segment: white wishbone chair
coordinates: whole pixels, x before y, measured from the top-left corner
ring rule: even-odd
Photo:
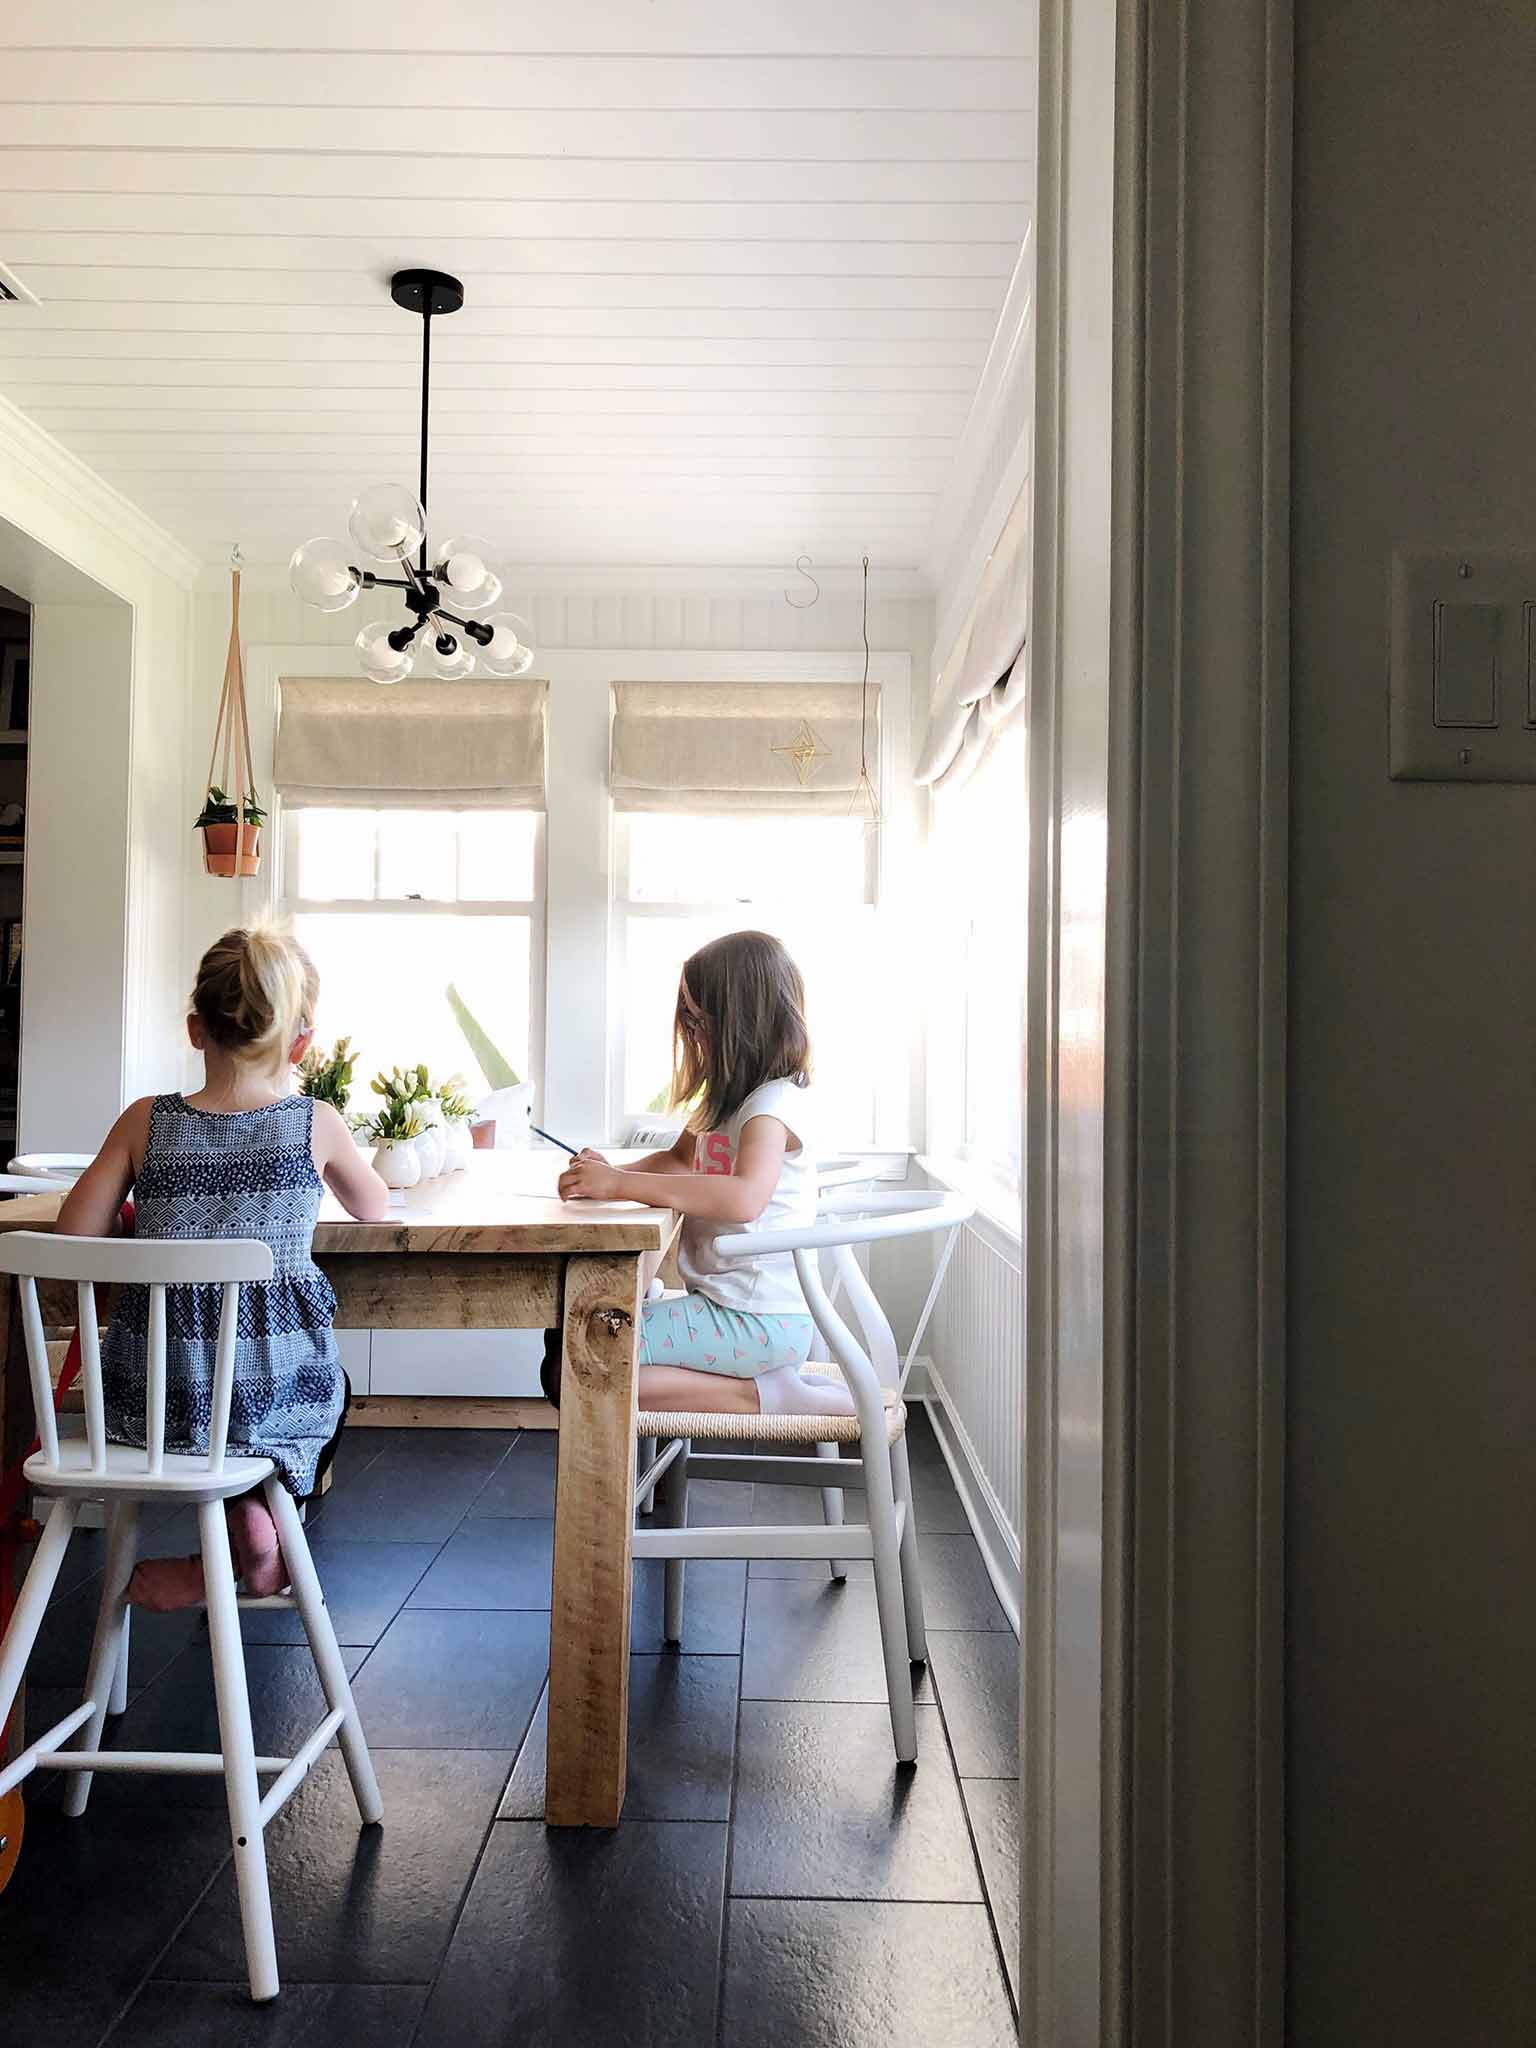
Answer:
[[[890,1324],[854,1252],[858,1246],[948,1231],[951,1242],[974,1208],[957,1195],[931,1191],[857,1192],[850,1189],[828,1195],[814,1224],[789,1229],[722,1234],[714,1243],[721,1258],[792,1252],[806,1302],[832,1362],[824,1370],[842,1377],[853,1399],[855,1414],[800,1415],[641,1411],[638,1432],[665,1444],[638,1483],[638,1494],[657,1488],[657,1525],[635,1530],[634,1556],[666,1559],[664,1638],[672,1644],[681,1638],[685,1563],[688,1558],[825,1559],[835,1567],[848,1558],[872,1560],[896,1755],[903,1764],[916,1761],[916,1728],[910,1664],[926,1661],[926,1641],[902,1397],[904,1373]],[[690,1477],[811,1485],[827,1493],[853,1487],[866,1493],[867,1525],[687,1527],[687,1491]],[[692,1455],[693,1437],[753,1446],[743,1454]],[[858,1333],[835,1304],[821,1269],[826,1253]]]
[[[882,1162],[857,1154],[822,1155],[818,1158],[815,1178],[819,1197],[824,1198],[841,1189],[873,1185],[879,1178]],[[655,1462],[657,1446],[656,1439],[640,1436],[637,1450],[637,1472],[646,1472]],[[649,1515],[654,1503],[654,1488],[647,1488],[638,1495],[639,1512]],[[647,1293],[649,1299],[661,1299],[667,1291],[661,1279],[653,1279]],[[833,1490],[827,1494],[828,1520],[841,1519],[840,1506],[835,1512],[831,1503],[841,1499]],[[828,1445],[823,1455],[835,1457],[835,1446]],[[835,1282],[831,1296],[835,1304],[839,1290]],[[834,1577],[843,1576],[834,1568]]]
[[[0,1648],[0,1725],[10,1713],[82,1506],[105,1502],[110,1516],[107,1559],[84,1700],[0,1770],[0,1796],[38,1767],[75,1773],[65,1812],[82,1815],[95,1771],[136,1771],[183,1775],[224,1775],[251,1992],[255,2000],[271,1999],[279,1988],[263,1832],[334,1738],[339,1741],[363,1823],[383,1816],[378,1789],[345,1668],[294,1500],[268,1457],[227,1454],[241,1284],[271,1278],[271,1248],[255,1240],[144,1241],[102,1239],[20,1232],[0,1237],[0,1272],[16,1276],[40,1446],[23,1468],[32,1491],[54,1502]],[[124,1597],[135,1560],[139,1506],[172,1500],[197,1506],[221,1747],[218,1753],[101,1749],[106,1714],[121,1710],[127,1610]],[[324,1692],[327,1714],[291,1758],[255,1755],[238,1611],[240,1604],[298,1609]],[[218,1284],[222,1291],[207,1453],[166,1451],[167,1290],[185,1284]],[[113,1284],[149,1287],[144,1448],[112,1443],[106,1438],[95,1286]],[[37,1281],[76,1283],[86,1439],[61,1442],[56,1424]],[[223,1504],[260,1486],[276,1523],[291,1588],[289,1595],[241,1602],[238,1597]],[[258,1781],[263,1774],[276,1777],[263,1795]],[[83,1729],[81,1747],[64,1746]]]

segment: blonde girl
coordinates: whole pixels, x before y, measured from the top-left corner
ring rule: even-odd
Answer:
[[[359,1220],[385,1218],[389,1196],[334,1108],[293,1092],[292,1070],[310,1043],[319,979],[304,949],[280,927],[259,923],[226,932],[200,961],[186,1030],[204,1062],[205,1084],[191,1095],[165,1094],[136,1101],[118,1119],[96,1159],[64,1201],[57,1226],[62,1233],[113,1235],[124,1198],[133,1193],[136,1236],[155,1239],[260,1238],[273,1249],[274,1278],[242,1289],[229,1439],[230,1452],[270,1457],[293,1494],[307,1496],[334,1447],[344,1411],[345,1385],[332,1328],[335,1297],[310,1255],[316,1217],[325,1187]],[[168,1292],[166,1449],[182,1453],[206,1451],[221,1290],[213,1285],[177,1287]],[[148,1290],[124,1289],[103,1342],[103,1382],[108,1432],[117,1442],[143,1444]],[[287,1582],[274,1525],[259,1492],[229,1504],[236,1559],[249,1594],[270,1596]],[[161,1610],[194,1604],[204,1596],[200,1559],[146,1559],[135,1570],[129,1598]]]

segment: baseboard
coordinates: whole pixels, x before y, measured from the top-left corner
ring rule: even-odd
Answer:
[[[546,1399],[518,1397],[461,1397],[371,1396],[355,1397],[348,1412],[348,1428],[360,1427],[555,1430],[558,1426],[558,1413]]]
[[[994,1590],[1015,1634],[1019,1634],[1022,1599],[1022,1576],[1017,1544],[1001,1513],[992,1488],[973,1453],[966,1433],[951,1409],[938,1371],[926,1360],[928,1389],[924,1404]]]

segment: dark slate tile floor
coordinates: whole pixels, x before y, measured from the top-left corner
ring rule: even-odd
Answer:
[[[869,1566],[834,1586],[821,1565],[691,1563],[681,1653],[661,1645],[662,1566],[637,1566],[631,1668],[631,1754],[625,1822],[615,1834],[548,1833],[541,1824],[555,1441],[541,1434],[353,1430],[342,1442],[331,1491],[311,1522],[311,1538],[374,1750],[387,1814],[383,1830],[360,1832],[340,1756],[325,1755],[267,1836],[283,1993],[274,2008],[249,2006],[221,1782],[100,1776],[86,1819],[68,1823],[57,1810],[58,1781],[32,1780],[21,1866],[0,1903],[0,2002],[6,2038],[61,2047],[480,2048],[627,2043],[629,2048],[860,2048],[908,2034],[958,2048],[1000,2048],[1015,2038],[1010,1983],[1017,1937],[1017,1653],[925,1417],[914,1417],[912,1457],[931,1637],[931,1669],[917,1674],[920,1768],[894,1767]],[[202,1617],[137,1617],[128,1712],[107,1738],[126,1747],[218,1746]],[[319,1693],[294,1617],[274,1611],[244,1617],[258,1750],[282,1752],[319,1712]],[[36,1655],[32,1701],[37,1717],[65,1712],[84,1673],[103,1544],[93,1534],[73,1554]],[[715,1524],[819,1519],[815,1491],[713,1480],[694,1486],[690,1519]],[[149,1551],[188,1548],[188,1530],[172,1515],[146,1538]]]

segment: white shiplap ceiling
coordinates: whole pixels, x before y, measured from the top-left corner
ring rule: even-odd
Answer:
[[[357,8],[272,0],[257,11],[194,0],[11,2],[0,16],[0,256],[44,303],[0,307],[0,391],[201,555],[219,559],[237,537],[250,560],[283,560],[298,539],[343,527],[349,490],[386,477],[414,480],[420,324],[388,301],[387,276],[407,264],[446,268],[465,280],[466,310],[434,325],[433,527],[481,532],[511,562],[559,564],[781,564],[808,550],[818,563],[918,567],[932,556],[935,518],[1030,214],[1034,175],[1034,7],[1021,0],[915,5],[893,0],[583,0],[562,10],[515,1]]]

